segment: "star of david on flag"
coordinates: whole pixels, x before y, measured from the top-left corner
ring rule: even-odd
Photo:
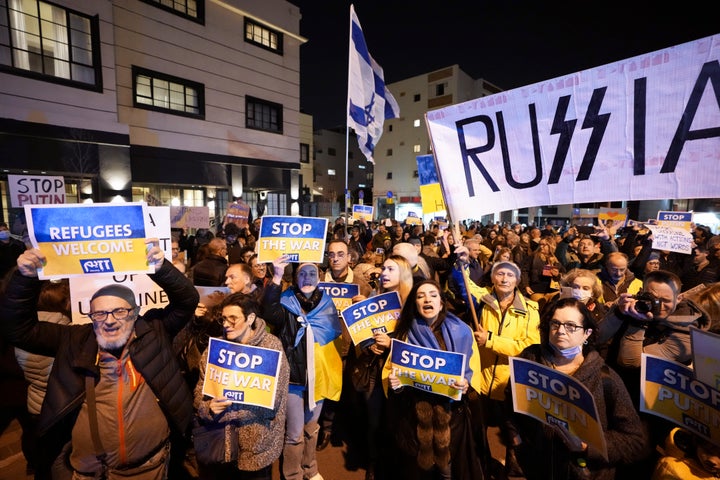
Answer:
[[[383,131],[383,124],[385,119],[399,117],[399,107],[395,99],[386,87],[382,68],[376,63],[369,53],[359,21],[351,4],[348,92],[348,126],[353,128],[357,136],[360,148],[368,160],[374,164],[373,156],[375,147]]]

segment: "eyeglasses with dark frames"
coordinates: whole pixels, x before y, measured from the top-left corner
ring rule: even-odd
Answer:
[[[562,322],[555,320],[551,320],[548,322],[551,330],[555,331],[559,330],[561,326],[564,327],[566,332],[571,334],[575,333],[578,329],[584,329],[583,325],[579,325],[569,322]]]
[[[110,311],[98,311],[92,312],[87,315],[92,321],[97,322],[102,322],[107,321],[108,315],[112,315],[114,319],[119,321],[126,320],[135,309],[136,308],[126,308],[120,307],[114,309]]]

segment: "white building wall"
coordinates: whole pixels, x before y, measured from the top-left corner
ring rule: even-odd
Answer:
[[[114,0],[114,7],[118,96],[118,113],[120,121],[129,125],[132,144],[285,162],[298,160],[299,152],[299,47],[304,40],[299,36],[300,9],[283,0],[205,2],[205,24],[202,25],[136,0]],[[131,69],[133,65],[204,84],[205,94],[205,120],[200,120],[141,109],[133,108]],[[283,105],[283,135],[245,128],[245,96],[250,96]],[[285,31],[283,54],[279,55],[244,41],[244,15],[248,15],[271,28]]]
[[[0,72],[0,117],[14,120],[82,129],[97,130],[121,134],[128,134],[128,127],[118,120],[115,78],[115,41],[112,23],[113,19],[112,2],[92,0],[55,0],[54,4],[88,15],[98,15],[100,32],[103,85],[103,92],[97,92],[7,73]]]

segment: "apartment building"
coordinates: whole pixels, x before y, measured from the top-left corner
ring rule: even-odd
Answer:
[[[240,197],[253,207],[253,213],[291,214],[299,212],[301,156],[309,157],[310,149],[301,149],[301,121],[299,109],[300,47],[306,40],[299,35],[300,8],[282,0],[52,0],[0,0],[0,198],[3,220],[10,221],[23,211],[12,206],[8,194],[7,175],[51,175],[64,177],[67,203],[144,200],[157,205],[211,206],[211,216],[221,220],[228,202]]]

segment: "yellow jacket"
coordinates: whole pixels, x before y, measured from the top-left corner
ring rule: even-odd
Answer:
[[[492,333],[485,345],[479,347],[481,368],[482,394],[489,395],[492,399],[501,400],[505,399],[505,390],[510,376],[509,357],[517,355],[529,345],[540,343],[539,320],[538,306],[536,302],[526,299],[516,288],[514,302],[507,310],[503,319],[498,300],[493,293],[493,288],[478,287],[474,282],[469,282],[469,289],[477,304],[482,305],[482,309],[477,318],[480,326]]]

